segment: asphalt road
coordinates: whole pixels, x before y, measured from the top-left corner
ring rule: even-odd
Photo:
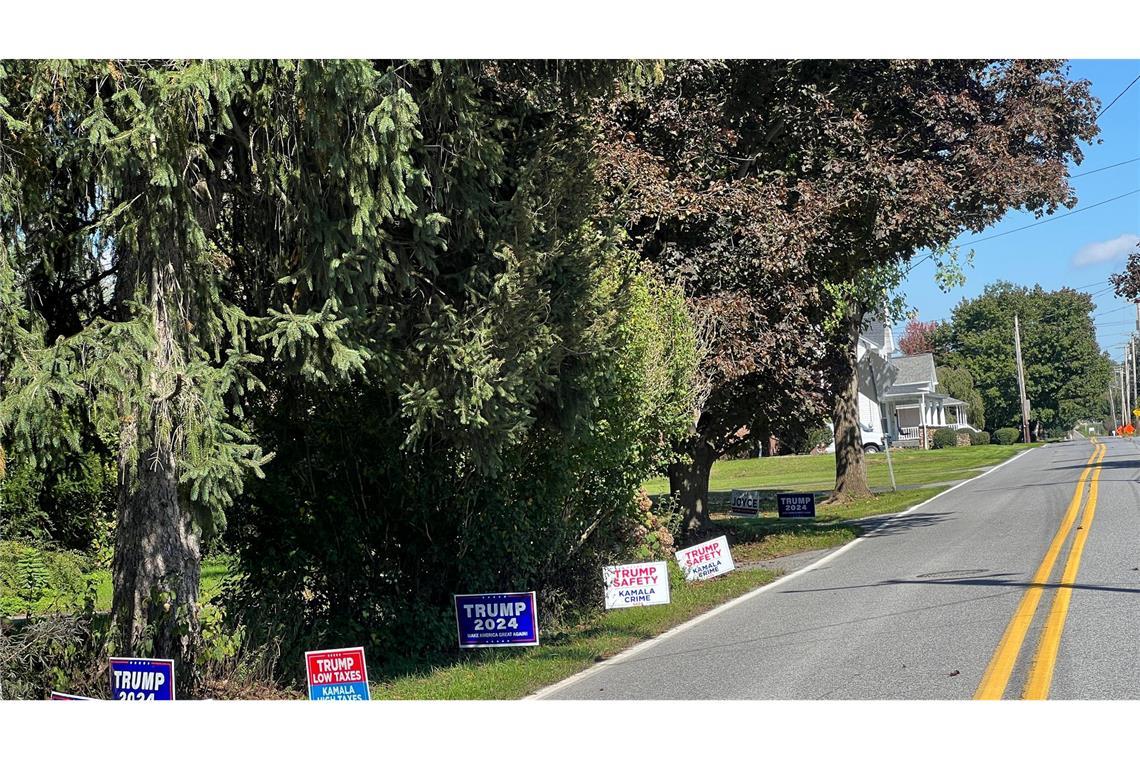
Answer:
[[[808,569],[697,623],[602,664],[539,695],[559,699],[970,699],[974,698],[1137,699],[1140,693],[1140,448],[1134,440],[1103,438],[1096,444],[1082,440],[1035,449],[909,513],[881,522],[861,540],[824,558]]]

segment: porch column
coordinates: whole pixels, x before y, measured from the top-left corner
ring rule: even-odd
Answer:
[[[924,450],[928,448],[927,435],[928,414],[926,404],[925,394],[923,393],[920,397],[920,419],[922,423],[921,426],[921,443]]]

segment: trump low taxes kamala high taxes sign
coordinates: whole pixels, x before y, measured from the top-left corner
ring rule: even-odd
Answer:
[[[305,653],[305,657],[309,695],[310,700],[336,700],[365,701],[370,699],[364,650],[362,647],[339,649],[311,651]]]

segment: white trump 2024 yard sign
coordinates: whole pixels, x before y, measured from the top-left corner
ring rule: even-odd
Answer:
[[[676,552],[677,561],[685,575],[686,581],[703,580],[727,573],[735,569],[725,535],[711,540]]]
[[[666,604],[670,603],[670,592],[666,562],[643,563],[603,567],[603,580],[605,591],[605,608],[610,609]]]

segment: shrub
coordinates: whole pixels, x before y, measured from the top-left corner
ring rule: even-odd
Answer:
[[[211,640],[219,663],[230,660],[236,649],[272,651],[274,676],[286,682],[300,677],[301,653],[334,639],[359,642],[368,648],[370,671],[388,676],[456,658],[453,594],[504,589],[537,590],[545,628],[601,607],[599,568],[605,564],[671,556],[677,511],[664,500],[656,507],[638,488],[667,461],[672,441],[692,424],[687,390],[697,357],[681,294],[673,296],[616,279],[603,284],[631,297],[628,311],[609,317],[590,335],[606,341],[601,350],[575,350],[557,376],[580,397],[544,396],[515,444],[499,448],[495,468],[478,466],[466,441],[447,429],[408,446],[412,422],[401,415],[401,401],[388,386],[363,384],[332,389],[283,388],[280,400],[257,410],[257,436],[277,453],[271,477],[251,483],[233,514],[226,540],[236,553],[239,574],[222,594],[227,630],[245,629],[239,642],[221,636]]]
[[[30,461],[14,459],[7,462],[5,477],[0,477],[0,538],[52,544],[64,548],[86,551],[94,543],[106,539],[115,508],[115,467],[112,461],[90,452],[72,455],[46,473]]]
[[[990,435],[984,431],[970,431],[971,445],[988,445],[990,442]]]
[[[957,434],[954,430],[947,428],[940,428],[934,432],[932,440],[932,448],[937,449],[955,447],[958,445]]]
[[[801,427],[793,427],[786,431],[781,431],[777,433],[780,443],[781,453],[788,452],[796,454],[808,454],[818,449],[825,448],[833,441],[832,431],[826,426],[822,425],[814,428]]]
[[[993,435],[993,442],[1002,445],[1010,445],[1018,441],[1021,432],[1016,428],[1006,427],[997,429]]]
[[[40,611],[58,605],[62,607],[73,607],[87,591],[84,575],[88,568],[84,557],[72,552],[52,552],[14,541],[0,542],[0,615]]]
[[[45,700],[52,689],[97,698],[109,698],[106,674],[107,617],[96,615],[90,608],[81,614],[54,614],[42,617],[36,617],[10,624],[0,632],[0,685],[5,699]],[[0,620],[0,627],[7,625]]]

